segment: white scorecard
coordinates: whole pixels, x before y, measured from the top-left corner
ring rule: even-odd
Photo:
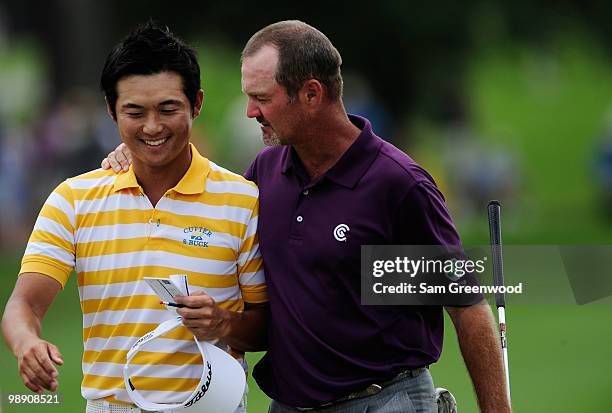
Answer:
[[[174,302],[174,296],[182,296],[189,295],[189,290],[187,280],[187,275],[180,275],[173,275],[168,278],[144,277],[143,279],[147,284],[158,296],[163,301],[170,302]]]

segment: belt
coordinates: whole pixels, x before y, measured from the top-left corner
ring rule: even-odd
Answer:
[[[391,379],[383,382],[371,384],[366,388],[343,397],[336,400],[312,407],[293,407],[299,411],[311,411],[328,407],[339,403],[361,398],[368,397],[377,394],[390,385],[406,378],[412,378],[416,377],[430,367],[426,366],[415,369],[408,369],[399,373]]]

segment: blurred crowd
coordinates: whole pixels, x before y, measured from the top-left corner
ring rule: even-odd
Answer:
[[[115,127],[109,118],[99,96],[93,91],[71,90],[47,107],[29,115],[22,122],[20,116],[12,117],[0,116],[0,184],[2,188],[0,195],[0,245],[3,250],[13,250],[23,248],[26,238],[30,232],[36,215],[45,199],[53,188],[66,178],[96,168],[104,154],[116,146],[119,141]]]

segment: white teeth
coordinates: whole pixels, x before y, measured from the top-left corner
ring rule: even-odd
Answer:
[[[150,146],[158,146],[168,140],[168,138],[162,138],[162,139],[151,141],[144,140],[144,143]]]

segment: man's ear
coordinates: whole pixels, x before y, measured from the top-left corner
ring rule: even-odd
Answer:
[[[203,106],[204,92],[201,88],[197,94],[194,102],[192,118],[194,119],[198,117],[201,112],[202,106]]]
[[[310,79],[305,81],[301,88],[299,93],[302,101],[308,105],[317,105],[322,102],[323,98],[324,89],[322,84],[316,79]]]
[[[110,118],[115,122],[116,122],[116,117],[113,112],[113,111],[110,106],[109,102],[106,96],[105,95],[105,100],[107,112]]]

